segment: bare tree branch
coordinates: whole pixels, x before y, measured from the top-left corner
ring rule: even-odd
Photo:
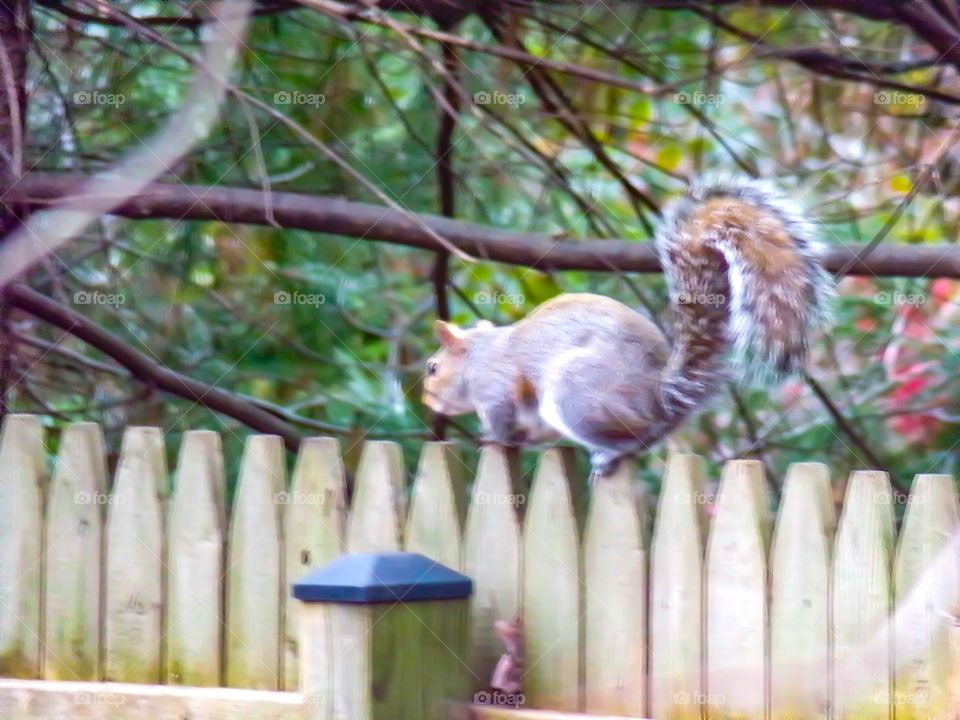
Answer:
[[[7,295],[11,305],[71,334],[113,359],[138,379],[164,391],[230,417],[257,431],[279,435],[289,450],[294,452],[298,450],[302,437],[293,427],[270,412],[221,389],[178,373],[132,348],[123,340],[76,312],[23,285],[12,285],[7,288]]]
[[[558,240],[546,235],[516,232],[420,213],[414,223],[407,214],[380,206],[341,199],[286,192],[272,192],[268,198],[258,189],[153,183],[112,211],[116,215],[133,219],[218,220],[227,223],[277,226],[391,243],[434,251],[444,248],[435,239],[436,234],[471,257],[546,270],[628,271],[653,273],[662,271],[653,246],[649,243],[610,239]],[[866,257],[860,257],[865,244],[830,245],[823,253],[824,264],[831,272],[882,277],[939,277],[960,278],[960,245],[911,246],[881,243]],[[0,197],[0,203],[23,203],[32,207],[43,207],[71,194],[84,178],[75,174],[29,173]]]

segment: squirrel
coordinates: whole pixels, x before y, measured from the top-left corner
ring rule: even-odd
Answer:
[[[590,294],[560,294],[512,325],[498,327],[483,319],[471,330],[438,320],[435,329],[441,347],[427,362],[422,401],[433,411],[448,416],[477,412],[487,441],[510,446],[567,438],[589,449],[594,476],[612,474],[621,458],[649,449],[703,405],[718,389],[733,365],[728,354],[759,361],[777,376],[800,369],[806,358],[812,330],[824,320],[833,282],[819,260],[812,226],[775,191],[758,180],[699,183],[667,207],[655,242],[677,320],[670,342],[648,317],[611,298]]]

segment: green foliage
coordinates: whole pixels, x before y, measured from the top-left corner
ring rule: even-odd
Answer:
[[[461,51],[462,108],[454,138],[457,218],[494,226],[571,238],[619,237],[647,243],[651,213],[625,191],[626,182],[662,204],[682,191],[686,179],[704,172],[738,172],[748,167],[779,182],[823,221],[824,243],[865,242],[882,228],[918,178],[912,158],[929,157],[928,136],[947,126],[928,103],[917,108],[908,97],[878,105],[874,85],[810,76],[794,66],[751,55],[751,43],[729,36],[694,13],[652,11],[628,5],[587,11],[577,21],[545,8],[518,22],[528,53],[663,90],[656,95],[529,68],[488,53]],[[411,465],[432,421],[418,400],[422,363],[432,350],[431,323],[435,315],[431,253],[366,240],[215,222],[124,221],[107,218],[33,275],[30,281],[169,367],[226,390],[258,398],[306,419],[339,427],[350,461],[366,436],[400,438]],[[233,95],[212,135],[170,174],[169,181],[302,192],[382,204],[371,186],[412,212],[439,212],[435,148],[441,87],[436,44],[363,23],[348,26],[303,9],[255,20],[234,82],[243,92],[267,102],[345,159],[366,184],[269,116]],[[833,322],[818,344],[811,372],[902,485],[914,471],[953,470],[957,354],[956,284],[921,280],[844,281]],[[166,45],[197,56],[200,35],[189,27],[163,27],[163,44],[110,25],[73,20],[39,6],[32,68],[28,155],[34,168],[91,171],[106,167],[178,111],[194,69]],[[867,461],[807,387],[795,380],[778,389],[738,386],[742,411],[726,395],[680,434],[679,442],[717,462],[728,456],[760,454],[777,477],[791,460],[826,459],[838,474]],[[13,398],[20,408],[48,411],[58,424],[79,419],[104,421],[112,448],[125,424],[160,424],[174,443],[183,429],[205,427],[223,430],[228,457],[235,460],[246,429],[193,403],[160,395],[118,374],[90,370],[56,353],[36,356],[24,351],[29,377]],[[597,291],[652,310],[670,325],[661,277],[559,272],[453,260],[451,264],[451,317],[467,325],[481,317],[508,324],[559,292]],[[821,46],[838,50],[838,33],[809,12],[743,8],[727,12],[725,19],[771,46]],[[895,224],[889,242],[938,243],[955,237],[960,208],[943,200],[943,186],[923,189]],[[848,18],[842,32],[862,39],[861,55],[886,59],[905,43],[900,30]],[[537,96],[533,76],[552,82],[591,137],[589,143]],[[129,2],[122,5],[135,16],[181,13],[189,3]],[[469,18],[456,31],[465,38],[492,45],[495,41],[480,19]],[[95,290],[122,296],[121,303],[77,307],[74,293]],[[477,423],[466,418],[452,430],[470,448]],[[656,479],[663,450],[640,462],[646,476]],[[106,363],[78,341],[66,339],[59,346]],[[932,83],[933,73],[918,69],[901,79]],[[606,168],[598,149],[622,169],[626,181]],[[59,335],[38,325],[29,332],[52,341]],[[112,96],[115,102],[84,102],[91,92]],[[428,27],[429,22],[398,14],[399,22]]]

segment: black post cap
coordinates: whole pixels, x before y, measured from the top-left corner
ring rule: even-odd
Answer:
[[[341,555],[326,566],[313,571],[292,586],[293,597],[306,602],[356,603],[363,604],[467,598],[472,594],[473,584],[470,578],[421,554],[401,552],[383,552],[379,553],[357,553]]]

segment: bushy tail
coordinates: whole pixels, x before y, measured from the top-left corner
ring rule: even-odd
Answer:
[[[658,251],[667,277],[672,303],[681,316],[671,358],[663,379],[664,397],[667,408],[684,415],[710,392],[724,375],[727,351],[732,349],[739,357],[759,360],[778,374],[797,370],[805,361],[812,327],[824,319],[833,284],[819,260],[811,226],[781,197],[763,183],[746,180],[700,184],[667,209],[663,230],[657,239]]]

